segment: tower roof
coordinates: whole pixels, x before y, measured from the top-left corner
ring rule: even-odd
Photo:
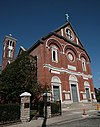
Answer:
[[[6,35],[3,41],[8,38],[14,41],[17,41],[17,38],[16,40],[13,36],[12,38],[12,35]]]

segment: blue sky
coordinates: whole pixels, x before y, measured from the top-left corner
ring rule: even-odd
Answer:
[[[3,43],[2,43],[5,36],[6,35],[13,34],[11,35],[19,41],[17,41],[16,50],[16,55],[20,46],[25,46],[23,47],[28,48],[38,40],[42,37],[46,35],[50,32],[54,30],[65,23],[66,21],[65,17],[65,13],[68,13],[70,17],[69,19],[73,27],[89,55],[90,55],[91,59],[91,68],[95,87],[100,88],[100,63],[99,65],[100,59],[100,39],[99,41],[100,35],[100,1],[98,0],[0,0],[0,63],[1,65],[2,53],[2,49]]]

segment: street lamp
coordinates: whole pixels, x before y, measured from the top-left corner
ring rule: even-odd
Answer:
[[[50,100],[51,94],[47,92],[43,94],[44,106],[44,118],[48,119],[46,118],[51,117],[51,111]]]

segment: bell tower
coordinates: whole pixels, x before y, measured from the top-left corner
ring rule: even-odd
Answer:
[[[3,41],[3,48],[2,61],[2,70],[4,70],[5,69],[7,64],[9,64],[14,61],[15,53],[15,51],[17,39],[13,38],[11,34],[9,36],[5,36],[4,40]]]

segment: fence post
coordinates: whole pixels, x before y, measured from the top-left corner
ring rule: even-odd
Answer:
[[[30,98],[31,94],[27,92],[25,92],[20,95],[21,99],[21,109],[20,118],[21,122],[28,122],[30,119]]]

